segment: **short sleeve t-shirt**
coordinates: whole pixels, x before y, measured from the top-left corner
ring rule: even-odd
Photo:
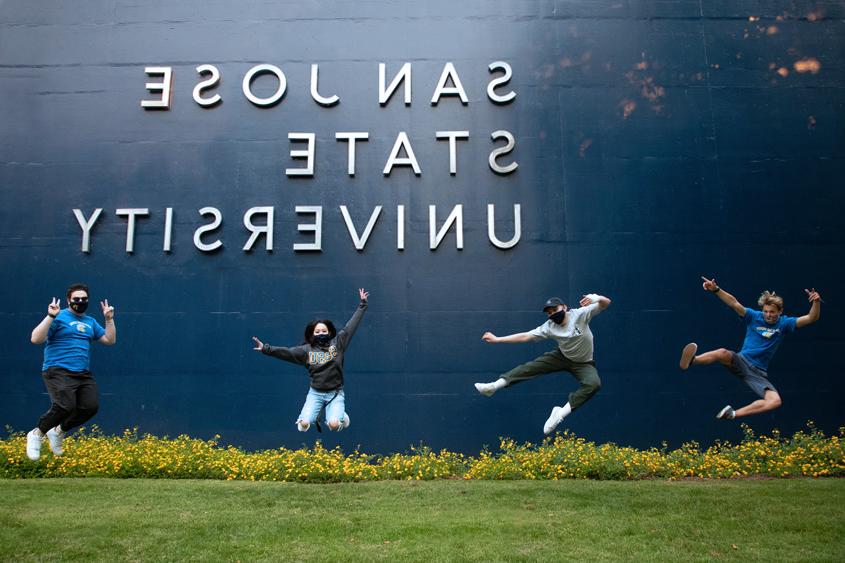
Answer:
[[[765,371],[769,370],[768,365],[775,352],[787,333],[795,332],[797,318],[781,315],[776,323],[770,325],[766,322],[762,312],[746,308],[746,313],[744,319],[747,325],[746,335],[740,354],[756,367]]]
[[[90,344],[92,340],[97,340],[105,334],[105,329],[92,317],[85,315],[79,316],[67,309],[63,309],[52,322],[48,332],[44,353],[44,359],[42,370],[46,370],[50,367],[60,367],[73,372],[83,372],[89,370]]]
[[[601,311],[597,302],[584,307],[568,310],[563,324],[559,324],[550,320],[529,332],[534,340],[547,339],[555,340],[564,356],[574,362],[587,362],[593,360],[593,335],[588,324],[593,317]]]

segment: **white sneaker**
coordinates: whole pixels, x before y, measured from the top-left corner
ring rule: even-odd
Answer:
[[[719,412],[716,416],[717,419],[728,419],[730,420],[735,418],[735,411],[729,404],[719,411]]]
[[[495,387],[494,383],[475,383],[474,385],[478,392],[488,397],[492,396],[496,392],[497,388]]]
[[[50,448],[54,455],[61,456],[63,453],[62,443],[66,433],[58,430],[59,426],[56,426],[48,431],[46,435],[48,439]]]
[[[564,411],[563,407],[555,406],[552,410],[550,416],[545,422],[543,430],[545,435],[551,434],[563,420],[565,418]]]
[[[27,435],[27,443],[26,452],[29,459],[36,461],[40,458],[40,453],[43,440],[43,436],[38,436],[33,428]]]

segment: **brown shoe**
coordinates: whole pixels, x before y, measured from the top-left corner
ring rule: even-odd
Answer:
[[[679,365],[682,370],[688,369],[695,357],[697,350],[697,343],[689,343],[683,348]]]

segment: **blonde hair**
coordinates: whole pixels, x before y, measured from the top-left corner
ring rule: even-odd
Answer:
[[[784,306],[782,297],[778,295],[773,291],[765,290],[760,296],[758,300],[758,305],[761,307],[768,305],[774,306],[782,311]]]

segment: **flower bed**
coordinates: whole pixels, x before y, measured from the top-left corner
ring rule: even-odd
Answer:
[[[845,428],[840,428],[838,435],[827,436],[809,423],[807,429],[786,437],[775,431],[769,436],[756,436],[744,425],[745,437],[739,444],[719,443],[703,450],[693,441],[673,450],[667,448],[642,450],[610,443],[598,445],[567,432],[537,444],[518,444],[509,439],[502,439],[497,452],[485,450],[475,457],[442,450],[437,453],[426,447],[412,447],[408,452],[389,455],[371,455],[357,451],[347,454],[339,448],[327,450],[318,441],[313,447],[293,450],[284,448],[247,452],[235,447],[219,445],[218,439],[202,440],[183,435],[173,438],[145,435],[129,430],[118,436],[106,436],[95,428],[75,433],[64,441],[65,455],[53,456],[45,442],[39,462],[30,461],[25,454],[25,434],[15,433],[0,442],[0,478],[71,477],[260,480],[317,483],[388,480],[474,479],[478,480],[529,479],[541,480],[578,479],[619,480],[709,478],[845,476]]]

